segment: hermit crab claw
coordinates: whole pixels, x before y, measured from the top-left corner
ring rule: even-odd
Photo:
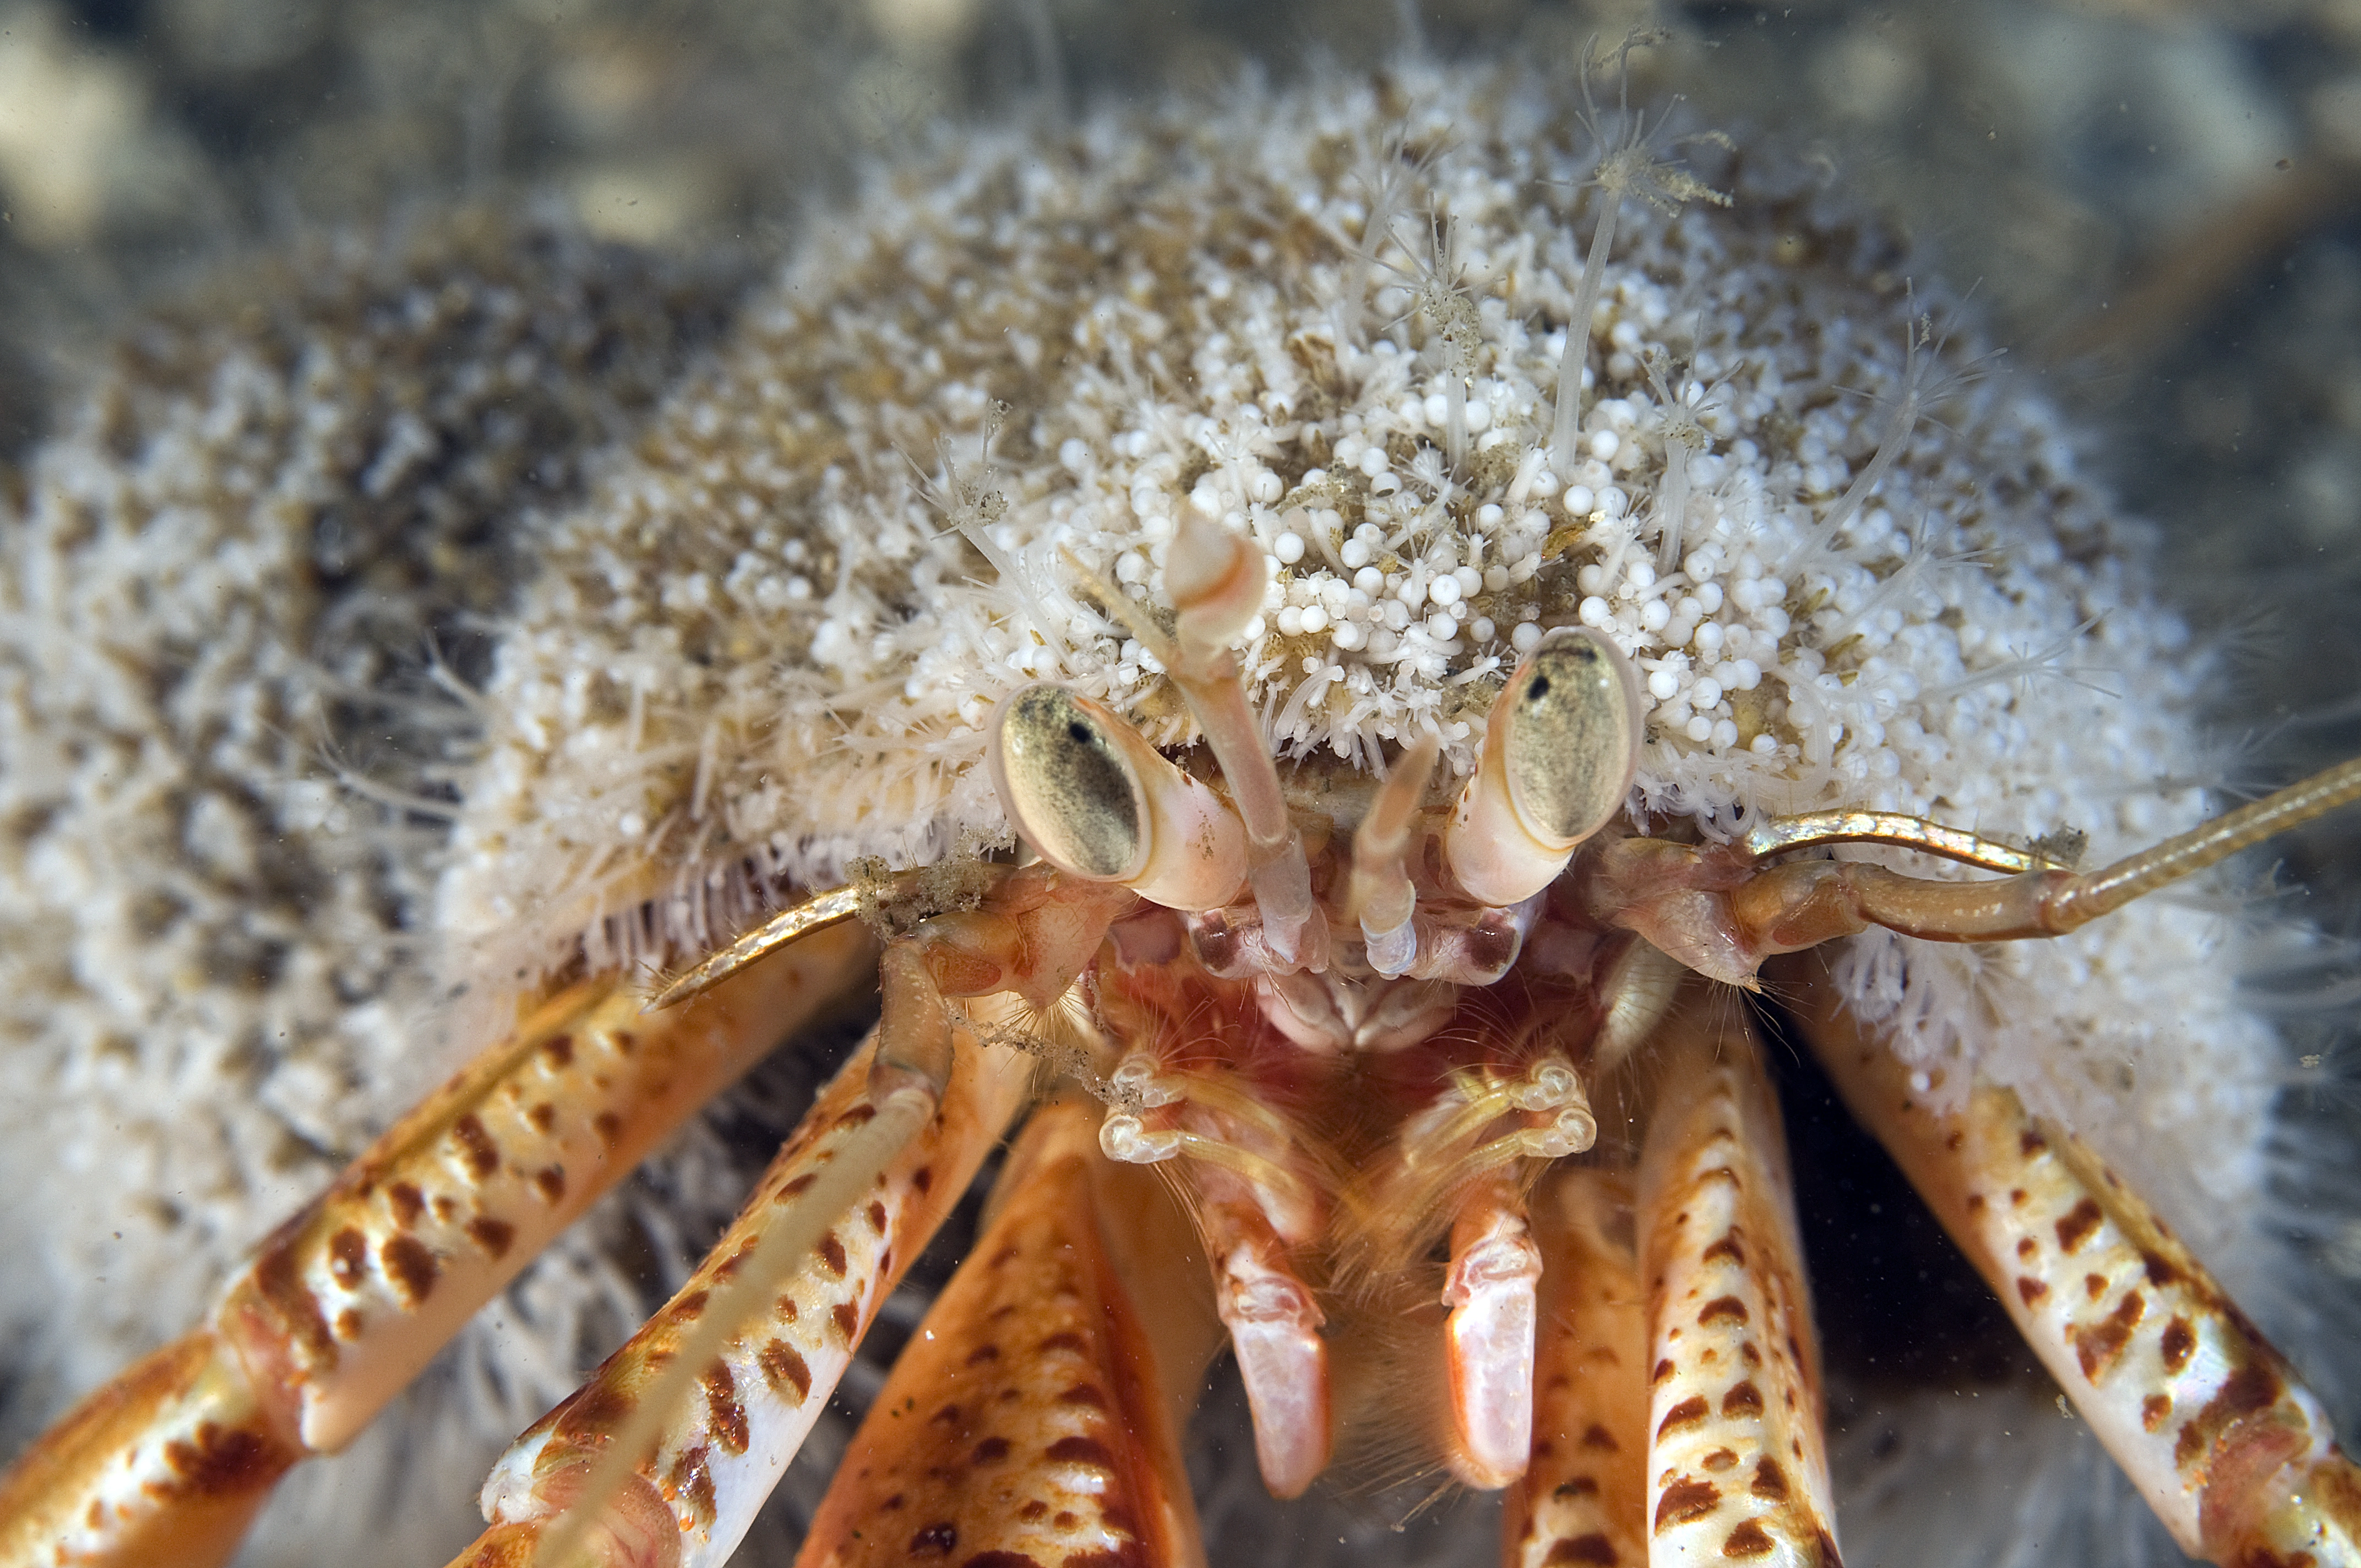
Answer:
[[[1208,787],[1163,757],[1128,725],[1100,704],[1053,685],[1036,683],[1005,698],[993,717],[989,758],[995,787],[1016,831],[1049,861],[1077,878],[1122,883],[1153,903],[1190,912],[1215,908],[1234,900],[1247,876],[1245,829],[1228,806]]]
[[[1549,633],[1518,668],[1490,710],[1480,764],[1462,794],[1445,838],[1452,871],[1467,894],[1492,907],[1513,905],[1543,890],[1563,872],[1576,847],[1608,823],[1620,807],[1636,773],[1642,729],[1638,678],[1629,661],[1612,642],[1589,629],[1567,628]]]

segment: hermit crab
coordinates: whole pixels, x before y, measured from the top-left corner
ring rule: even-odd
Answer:
[[[894,1283],[1026,1108],[981,1237],[874,1400],[803,1547],[806,1562],[1154,1563],[1203,1558],[1175,1437],[1224,1343],[1246,1389],[1260,1476],[1282,1498],[1390,1426],[1469,1486],[1509,1489],[1504,1552],[1518,1563],[1838,1560],[1816,1347],[1784,1148],[1743,994],[1771,988],[2178,1542],[2224,1563],[2361,1561],[2361,1489],[2316,1400],[2207,1271],[2258,1192],[2269,1039],[2221,980],[2222,917],[2158,892],[2361,793],[2354,763],[2206,821],[2188,717],[2204,663],[2144,585],[2141,534],[2081,486],[2046,405],[1968,356],[1887,241],[1808,178],[1719,139],[1679,148],[1569,78],[1412,63],[1376,75],[972,141],[824,227],[582,506],[542,524],[486,685],[432,909],[443,974],[498,981],[516,1023],[257,1249],[203,1325],[92,1397],[0,1486],[0,1539],[11,1563],[221,1561],[280,1473],[340,1444],[608,1185],[856,974],[877,974],[882,1014],[687,1286],[499,1463],[470,1563],[721,1563],[806,1437]]]

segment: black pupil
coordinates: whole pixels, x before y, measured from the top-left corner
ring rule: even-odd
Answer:
[[[1537,701],[1545,697],[1551,689],[1549,678],[1545,675],[1536,674],[1528,684],[1528,701]]]
[[[1093,743],[1093,734],[1090,728],[1079,720],[1072,720],[1068,724],[1068,732],[1071,740],[1079,745],[1088,746]]]

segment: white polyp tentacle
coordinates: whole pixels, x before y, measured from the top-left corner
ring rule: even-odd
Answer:
[[[1550,451],[1562,474],[1571,472],[1576,462],[1576,443],[1579,437],[1582,413],[1581,377],[1586,365],[1593,319],[1603,284],[1607,255],[1611,251],[1622,200],[1620,189],[1605,190],[1567,325],[1565,345],[1560,365]]]

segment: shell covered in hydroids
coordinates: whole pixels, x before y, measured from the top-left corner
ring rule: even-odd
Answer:
[[[1177,519],[1191,507],[1261,543],[1273,573],[1241,661],[1273,747],[1305,770],[1359,769],[1430,731],[1465,773],[1490,697],[1543,628],[1598,625],[1637,659],[1653,705],[1632,813],[1728,832],[1737,814],[1845,805],[1917,813],[2017,840],[2083,833],[2094,865],[2191,824],[2204,810],[2191,709],[2203,673],[2182,626],[2155,605],[2141,557],[2150,540],[2078,478],[2072,438],[2049,404],[2014,378],[1968,374],[1959,334],[1883,235],[1801,170],[1714,140],[1642,148],[1689,170],[1599,181],[1600,152],[1638,145],[1618,116],[1587,115],[1572,78],[1407,65],[1387,75],[1090,119],[1068,130],[982,133],[887,177],[819,229],[596,499],[550,529],[487,695],[490,729],[439,893],[442,930],[457,952],[528,968],[587,933],[595,952],[694,949],[737,925],[764,883],[830,883],[859,856],[910,864],[1009,836],[982,758],[994,704],[1027,680],[1065,681],[1178,744],[1190,724],[1153,659],[1097,601],[1104,585],[1156,609]],[[1842,982],[1915,1060],[1963,1053],[2088,1134],[2204,1245],[2223,1243],[2258,1191],[2271,1053],[2264,1028],[2232,1004],[2221,919],[2154,900],[2070,941],[1943,952],[1872,937],[1845,958]],[[1590,325],[1592,376],[1570,453],[1551,450],[1558,369],[1591,236],[1610,202],[1619,224]]]
[[[133,331],[0,503],[0,1038],[17,1092],[0,1114],[4,1218],[12,1423],[190,1321],[235,1259],[431,1080],[435,1028],[568,959],[680,959],[862,858],[918,864],[1008,840],[982,755],[994,704],[1029,679],[1067,681],[1179,750],[1191,740],[1182,706],[1099,597],[1124,592],[1159,613],[1166,551],[1186,508],[1259,540],[1273,576],[1241,658],[1273,747],[1308,788],[1433,732],[1461,773],[1517,654],[1554,624],[1598,625],[1638,660],[1652,707],[1633,816],[1726,835],[1749,813],[1844,805],[1910,811],[2020,841],[2085,835],[2093,866],[2198,820],[2210,766],[2193,717],[2205,662],[2148,584],[2149,537],[2079,477],[2073,435],[2037,390],[1975,358],[1971,330],[1839,185],[1742,141],[1673,145],[1583,108],[1575,73],[1419,63],[1038,127],[966,130],[823,217],[685,386],[676,379],[738,299],[730,271],[674,272],[544,234],[366,238]],[[2235,927],[2190,897],[2168,894],[2059,941],[1975,949],[1856,939],[1839,980],[1915,1061],[1970,1058],[2097,1144],[2242,1291],[2255,1279],[2277,1042],[2234,998]],[[497,1441],[566,1387],[634,1302],[614,1258],[672,1254],[717,1201],[728,1162],[690,1139],[627,1234],[570,1238],[466,1339],[456,1423]],[[1982,1426],[1943,1427],[1912,1450],[1949,1466],[2089,1476],[2089,1447],[2037,1398],[2007,1447]],[[372,1535],[342,1470],[318,1466],[316,1522],[260,1557],[423,1560],[408,1536]],[[378,1454],[413,1509],[459,1510],[482,1452],[429,1436]],[[1593,236],[1612,205],[1577,432],[1555,449],[1559,367]],[[476,689],[436,701],[418,652],[491,627],[496,645]],[[1917,1519],[1928,1495],[1901,1488],[1859,1500]],[[2091,1512],[2081,1484],[2057,1483],[2048,1507]]]

